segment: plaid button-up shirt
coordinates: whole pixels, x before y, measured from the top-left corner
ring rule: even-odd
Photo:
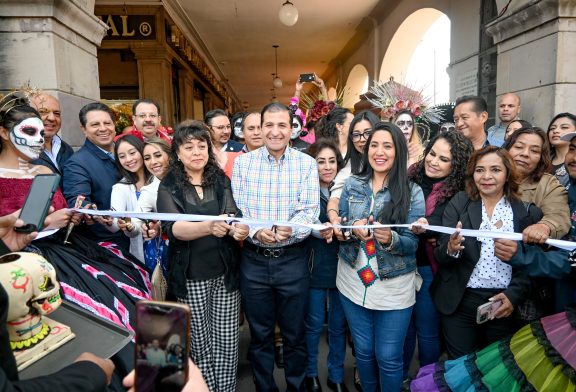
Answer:
[[[234,163],[232,179],[232,186],[234,198],[238,207],[242,212],[244,218],[261,219],[275,221],[288,221],[296,223],[315,223],[319,215],[319,182],[317,164],[312,157],[288,147],[279,160],[274,159],[265,146],[237,157]],[[310,229],[298,227],[293,229],[292,236],[285,241],[280,242],[273,246],[281,247],[302,241],[310,234]],[[262,244],[254,238],[254,234],[262,227],[250,227],[250,232],[248,240],[255,244],[270,247],[268,244]]]

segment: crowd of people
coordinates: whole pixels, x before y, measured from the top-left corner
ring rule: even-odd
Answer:
[[[520,96],[504,93],[498,103],[499,124],[484,130],[489,116],[485,100],[477,96],[462,96],[430,140],[424,140],[418,111],[400,107],[391,118],[379,119],[378,110],[353,113],[332,103],[330,112],[318,118],[306,117],[299,106],[300,81],[290,107],[273,101],[258,112],[239,113],[233,122],[221,108],[207,112],[203,121],[187,120],[178,124],[170,137],[162,130],[159,104],[144,98],[133,104],[133,126],[117,136],[112,109],[102,103],[89,103],[80,110],[79,119],[86,141],[76,153],[59,135],[62,112],[57,98],[41,92],[29,97],[14,92],[0,100],[0,216],[1,253],[19,250],[40,253],[55,266],[64,299],[129,330],[135,330],[135,302],[149,298],[181,302],[191,308],[190,390],[236,391],[240,321],[244,316],[250,329],[249,359],[256,391],[278,391],[273,372],[275,364],[283,366],[288,391],[349,391],[343,372],[348,334],[353,348],[356,391],[397,391],[410,387],[410,367],[417,347],[420,374],[412,383],[413,390],[460,389],[454,379],[477,383],[498,364],[515,376],[517,385],[538,387],[519,359],[492,358],[490,369],[478,359],[477,351],[498,344],[514,354],[514,337],[535,329],[574,300],[575,282],[570,279],[570,254],[547,245],[547,239],[576,239],[576,116],[562,112],[552,119],[546,131],[522,120]],[[114,363],[87,354],[51,378],[84,383],[80,390],[122,389],[133,386],[134,347],[131,343],[113,357]],[[12,230],[35,175],[57,172],[62,178],[44,227],[64,230],[37,240]],[[227,220],[160,221],[77,213],[66,207],[78,207],[103,211],[148,212],[221,216]],[[34,388],[43,381],[18,381],[10,353],[3,350],[9,336],[2,330],[0,384]],[[539,361],[549,361],[548,369],[575,367],[560,349],[540,353]],[[138,354],[165,364],[170,358],[157,340]],[[486,323],[477,324],[478,307],[490,301],[498,305]],[[561,322],[564,339],[573,339],[572,310],[568,310]],[[320,359],[318,345],[326,322],[329,356]],[[575,383],[574,372],[556,371],[556,385]],[[490,231],[497,237],[462,236],[463,229]],[[425,229],[427,225],[457,228],[451,235]],[[548,335],[533,344],[554,347],[558,342]],[[497,236],[503,232],[522,233],[522,242]],[[476,360],[480,376],[461,364]],[[319,381],[318,366],[327,366],[328,379]],[[68,240],[63,240],[70,222],[75,226]],[[260,224],[244,224],[239,219],[266,221]],[[164,290],[157,288],[159,276],[167,282]],[[508,385],[498,379],[489,386]],[[322,223],[321,231],[307,227]],[[313,83],[326,89],[318,77]]]

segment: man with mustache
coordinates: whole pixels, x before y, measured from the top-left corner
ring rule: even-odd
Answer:
[[[148,99],[138,99],[133,105],[132,110],[133,114],[132,118],[133,122],[133,128],[129,133],[133,134],[138,137],[142,137],[146,140],[154,137],[158,137],[171,143],[171,138],[161,125],[160,107],[155,101]]]

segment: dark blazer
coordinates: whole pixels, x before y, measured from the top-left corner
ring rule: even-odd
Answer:
[[[450,257],[447,253],[447,246],[450,235],[442,235],[439,240],[439,246],[434,250],[434,255],[439,264],[439,268],[430,289],[433,300],[439,312],[448,316],[455,312],[463,297],[470,277],[480,257],[481,243],[474,237],[465,237],[464,248],[459,258]],[[482,207],[481,200],[471,201],[465,192],[459,192],[450,201],[444,211],[442,225],[448,227],[455,227],[458,221],[462,222],[462,229],[478,229],[482,221]],[[529,278],[521,269],[512,268],[512,277],[509,286],[503,291],[515,308],[528,296],[531,286]],[[533,203],[528,210],[522,201],[515,201],[511,203],[514,219],[514,232],[521,232],[528,226],[538,222],[542,216],[541,212]],[[523,257],[523,245],[519,243],[518,250],[513,258]]]
[[[173,233],[172,228],[175,222],[171,221],[162,221],[162,229],[168,236],[170,243],[168,256],[169,260],[167,282],[168,280],[168,294],[184,299],[188,295],[186,280],[189,263],[204,256],[196,253],[192,241],[183,241],[176,238]],[[193,198],[189,189],[182,189],[177,183],[173,173],[169,172],[162,180],[159,186],[157,200],[157,211],[168,213],[188,213],[186,206]],[[231,292],[239,289],[239,245],[230,235],[218,239],[220,245],[218,249],[225,264],[224,282],[226,289]],[[214,187],[221,214],[237,216],[241,215],[233,199],[230,180],[224,175],[222,180],[218,179]]]
[[[229,140],[227,143],[225,151],[230,152],[240,152],[244,146],[244,144],[238,142],[232,139],[229,139]]]
[[[32,161],[33,164],[45,166],[51,169],[53,173],[57,173],[61,176],[60,183],[60,187],[63,188],[63,167],[65,163],[74,153],[73,148],[68,144],[61,139],[61,146],[56,158],[58,164],[57,168],[52,161],[43,149],[38,159]]]
[[[325,289],[329,289],[336,288],[336,279],[338,260],[339,242],[334,239],[331,243],[327,243],[325,239],[310,235],[306,240],[311,249],[310,266],[310,288]],[[328,222],[329,220],[326,213],[328,200],[322,192],[320,194],[320,209],[319,222]]]
[[[86,196],[84,204],[95,203],[99,210],[109,210],[112,187],[119,179],[115,161],[102,150],[87,139],[82,148],[65,162],[63,170],[63,193],[68,203],[69,207],[73,207],[78,195]],[[114,234],[97,222],[92,225],[85,225],[79,228],[81,233],[96,241],[110,241],[117,244],[129,252],[130,239],[120,230]]]

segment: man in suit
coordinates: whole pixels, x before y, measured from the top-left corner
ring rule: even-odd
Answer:
[[[95,205],[98,210],[109,210],[112,187],[118,180],[118,174],[114,156],[114,137],[116,136],[113,113],[109,107],[101,103],[95,102],[86,105],[80,110],[79,115],[82,130],[86,136],[86,140],[82,148],[69,158],[64,167],[63,193],[70,207],[74,206],[78,195],[85,196],[84,207],[89,209]],[[108,241],[116,243],[128,253],[130,243],[129,239],[121,230],[114,233],[110,232],[104,225],[112,225],[112,219],[97,218],[93,224],[81,226],[80,231],[84,234],[97,241]]]
[[[231,139],[231,129],[232,131],[230,120],[225,112],[221,109],[215,109],[206,113],[204,120],[204,123],[209,127],[212,141],[214,146],[217,150],[229,152],[237,152],[241,151],[244,145]]]
[[[32,106],[40,113],[44,128],[44,147],[38,159],[34,160],[32,163],[49,167],[53,172],[58,174],[62,177],[62,170],[65,162],[73,155],[74,151],[70,145],[65,142],[58,136],[61,126],[61,113],[59,100],[48,94],[41,93],[32,97],[30,101]],[[62,178],[60,184],[62,187]]]

